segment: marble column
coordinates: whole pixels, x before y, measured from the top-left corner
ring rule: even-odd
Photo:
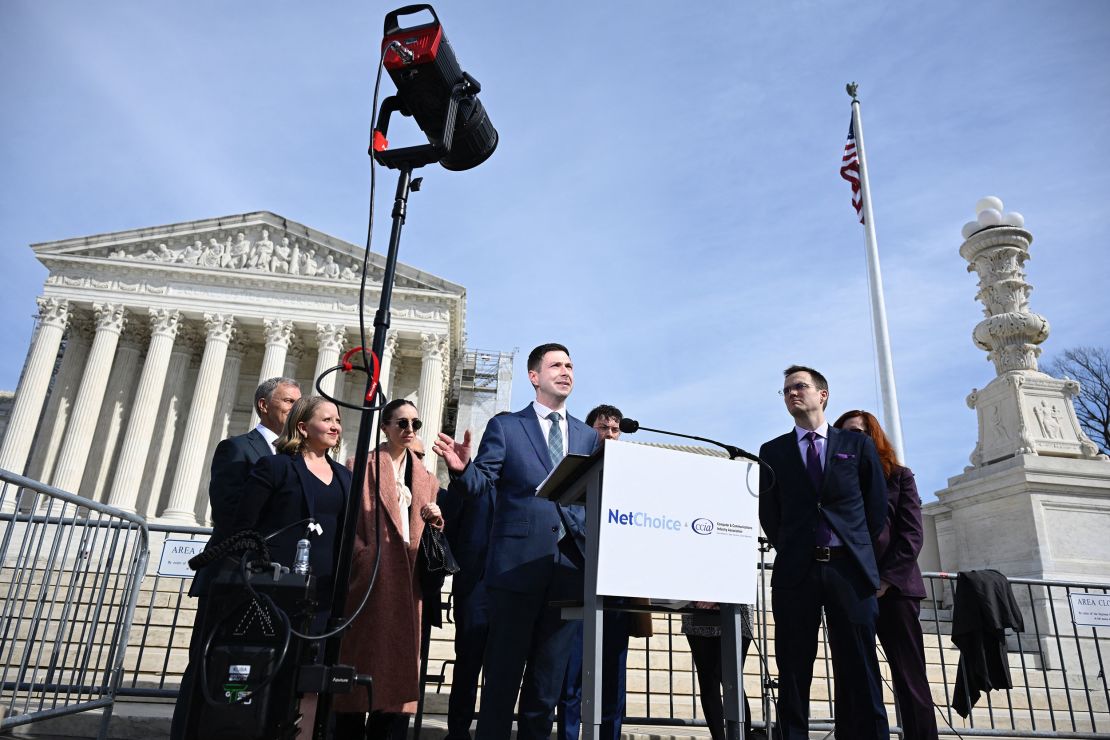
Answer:
[[[396,333],[391,331],[387,334],[384,347],[379,377],[379,381],[388,400],[392,400],[390,393],[392,386],[395,353],[397,352],[398,338]]]
[[[259,375],[259,384],[269,379],[280,376],[285,376],[286,357],[290,344],[294,338],[294,329],[293,322],[279,319],[265,319],[264,324],[264,330],[265,346],[261,369]],[[252,408],[248,429],[253,429],[260,421],[257,411],[252,402]]]
[[[177,338],[171,352],[164,389],[157,417],[161,424],[156,426],[153,443],[140,489],[139,509],[147,519],[152,519],[163,508],[161,504],[167,471],[174,469],[176,459],[174,455],[175,447],[183,429],[183,421],[189,401],[187,377],[195,366],[194,357],[203,345],[203,340],[195,326],[186,323],[181,318]]]
[[[132,409],[108,499],[110,505],[131,512],[136,511],[137,499],[147,457],[150,450],[160,403],[165,385],[174,343],[179,327],[180,315],[177,310],[153,309],[149,309],[151,338],[133,402]]]
[[[32,455],[29,477],[41,481],[50,481],[56,460],[77,393],[80,380],[91,343],[93,328],[89,316],[75,312],[70,314],[69,323],[62,353],[62,360],[49,395]]]
[[[395,366],[394,361],[399,341],[396,332],[391,331],[387,333],[381,361],[379,376],[379,384],[387,402],[393,399],[390,393],[392,387],[393,373]],[[365,376],[359,375],[359,394],[357,398],[362,399],[365,392]],[[372,430],[376,428],[380,416],[377,412],[371,415]],[[375,399],[374,403],[381,403],[380,399]],[[373,440],[374,433],[372,432],[371,439]]]
[[[304,347],[302,342],[294,335],[289,344],[282,374],[289,378],[298,379],[298,370],[302,359],[304,355]]]
[[[245,344],[238,336],[229,343],[218,395],[217,406],[209,441],[210,448],[204,460],[209,461],[217,443],[229,436],[232,416],[234,411],[242,361],[245,350]],[[204,524],[210,520],[209,498],[207,494],[210,478],[210,466],[206,464],[202,469],[202,473],[195,511],[198,522]]]
[[[39,316],[38,325],[16,394],[3,444],[0,448],[0,468],[19,474],[24,474],[35,430],[38,425],[56,360],[69,315],[69,302],[62,299],[39,297]],[[3,506],[5,511],[12,511],[15,502],[13,497],[4,497]]]
[[[125,308],[118,304],[93,304],[96,330],[84,371],[70,422],[63,440],[52,485],[65,491],[76,492],[81,482],[112,368],[113,360],[122,330],[126,322]]]
[[[316,378],[326,371],[338,365],[345,338],[345,329],[332,324],[317,324],[316,331],[318,342],[318,348],[317,361],[312,379],[313,389],[302,389],[303,395],[313,395],[315,391]],[[334,397],[338,378],[338,372],[330,373],[321,381],[320,385],[325,394]]]
[[[182,443],[166,509],[159,519],[164,522],[197,525],[194,509],[196,497],[206,458],[220,383],[229,343],[234,333],[234,316],[205,313],[206,338],[204,351],[182,439]]]
[[[150,340],[145,326],[139,322],[131,322],[122,334],[117,349],[100,414],[81,484],[80,495],[94,501],[106,501],[108,483],[112,475],[119,446],[125,432],[131,409],[131,399],[133,395],[143,349]]]
[[[424,425],[419,434],[426,449],[429,453],[441,427],[444,397],[444,375],[448,357],[448,341],[446,336],[437,334],[422,334],[420,347],[422,353],[421,370],[417,405]],[[425,454],[424,463],[429,472],[435,473],[438,458],[433,454]]]

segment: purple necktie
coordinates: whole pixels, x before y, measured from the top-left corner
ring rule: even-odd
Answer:
[[[808,443],[806,455],[806,469],[818,495],[818,502],[820,502],[820,495],[823,482],[823,470],[820,457],[816,443],[818,436],[815,432],[811,431],[804,436]],[[823,513],[819,507],[819,518],[816,531],[816,544],[823,547],[829,545],[831,541],[831,531]]]

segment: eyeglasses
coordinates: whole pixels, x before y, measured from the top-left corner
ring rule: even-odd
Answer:
[[[409,429],[410,424],[410,420],[406,418],[401,418],[388,423],[395,424],[400,430],[405,431]],[[411,427],[413,431],[417,431],[421,429],[423,425],[421,419],[411,419]]]
[[[415,451],[414,449],[413,453],[418,459],[423,460],[425,456],[425,452],[419,451]]]
[[[814,387],[812,385],[804,382],[799,382],[785,387],[781,390],[777,391],[779,395],[784,397],[788,394],[792,392],[802,393],[807,390]]]

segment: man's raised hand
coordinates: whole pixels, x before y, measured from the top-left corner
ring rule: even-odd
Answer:
[[[433,452],[444,460],[449,470],[453,473],[458,474],[463,472],[469,462],[471,453],[471,432],[466,429],[462,442],[457,442],[447,434],[440,433],[433,445]]]

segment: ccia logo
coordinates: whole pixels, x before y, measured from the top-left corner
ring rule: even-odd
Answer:
[[[712,533],[714,529],[714,524],[710,519],[702,518],[698,518],[692,522],[691,527],[696,534],[703,535],[708,535]]]

